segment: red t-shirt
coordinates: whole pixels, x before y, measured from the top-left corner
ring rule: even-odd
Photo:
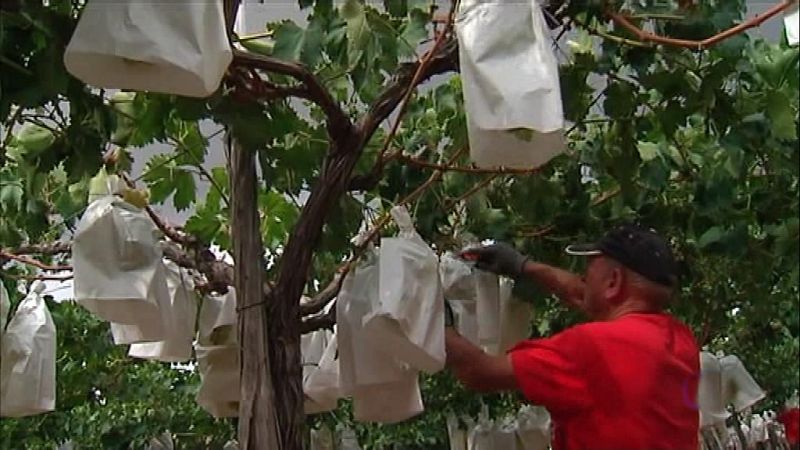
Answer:
[[[613,321],[585,323],[566,330],[550,338],[524,341],[509,351],[513,368],[520,388],[530,402],[547,407],[553,419],[553,449],[558,450],[589,449],[593,450],[654,449],[697,449],[699,420],[696,399],[700,369],[698,347],[690,329],[668,314],[636,314],[625,315]]]
[[[777,420],[783,424],[785,428],[787,440],[790,445],[797,445],[800,441],[800,409],[795,407],[784,411],[778,416]]]

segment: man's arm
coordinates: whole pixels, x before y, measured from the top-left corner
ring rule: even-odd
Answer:
[[[527,260],[523,266],[521,275],[529,277],[549,291],[557,296],[565,303],[569,306],[582,311],[585,285],[581,277],[568,271],[552,266]]]
[[[481,392],[510,391],[519,389],[509,356],[503,355],[495,357],[489,355],[460,335],[453,328],[447,327],[445,333],[445,341],[447,357],[446,365],[461,382],[470,390]]]
[[[568,271],[544,264],[534,262],[511,246],[504,243],[498,243],[492,245],[474,248],[462,252],[462,257],[468,260],[476,261],[476,267],[482,270],[486,270],[501,275],[517,278],[524,276],[529,277],[557,296],[568,305],[574,308],[582,309],[584,290],[584,282],[580,277]]]

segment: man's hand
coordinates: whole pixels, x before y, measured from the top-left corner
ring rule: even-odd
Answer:
[[[509,245],[504,243],[498,243],[492,245],[468,249],[461,253],[461,257],[467,260],[476,261],[476,267],[481,270],[492,272],[498,275],[504,275],[516,279],[524,272],[524,268],[528,258]]]

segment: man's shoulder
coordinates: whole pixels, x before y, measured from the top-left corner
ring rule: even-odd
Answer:
[[[635,338],[637,333],[646,333],[650,330],[661,329],[666,327],[675,328],[690,332],[689,328],[679,320],[667,313],[631,313],[611,321],[598,321],[582,323],[562,332],[577,336],[618,335],[627,336]]]
[[[647,341],[649,337],[658,337],[663,336],[666,330],[676,331],[687,339],[693,341],[693,336],[691,331],[686,325],[667,313],[659,313],[657,314],[628,314],[612,321],[595,321],[578,324],[565,329],[547,338],[529,340],[518,347],[522,348],[530,346],[559,348],[563,349],[577,347],[595,346],[600,342],[638,342]]]

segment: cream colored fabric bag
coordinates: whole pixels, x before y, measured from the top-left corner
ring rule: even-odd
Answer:
[[[42,294],[46,286],[40,280],[33,284],[27,297],[20,302],[14,315],[9,322],[0,344],[0,417],[19,417],[40,414],[54,410],[56,398],[56,329]]]
[[[163,2],[148,0],[88,0],[64,55],[64,63],[68,71],[77,78],[96,87],[159,92],[194,97],[207,97],[216,91],[232,59],[232,52],[226,32],[222,0]]]

